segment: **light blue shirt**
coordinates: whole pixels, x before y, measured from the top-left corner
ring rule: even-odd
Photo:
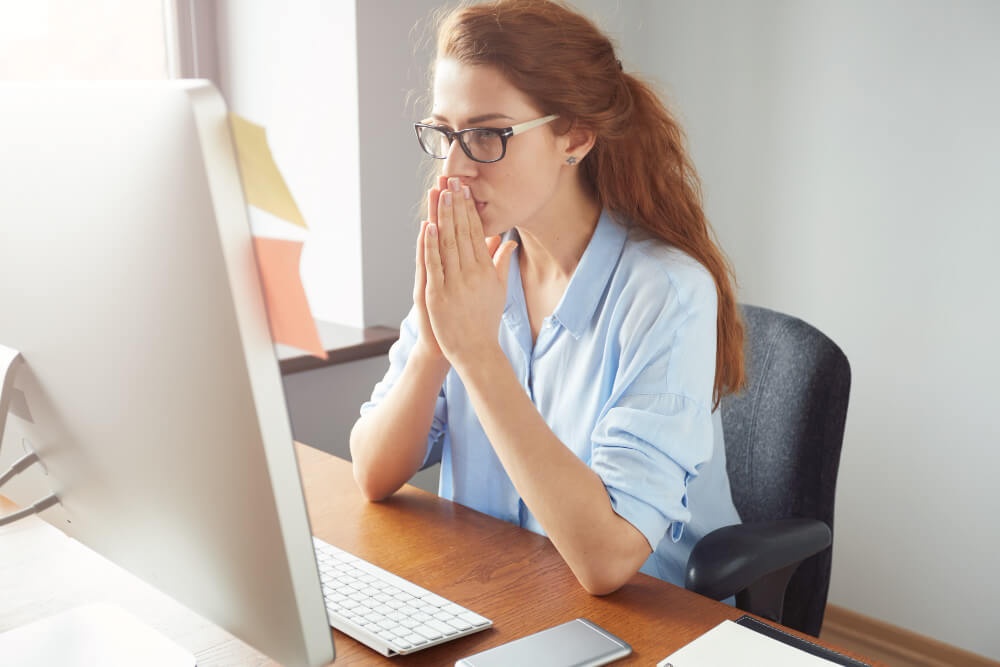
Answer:
[[[715,370],[717,294],[712,276],[696,261],[636,227],[626,228],[604,212],[558,306],[543,324],[533,345],[516,252],[513,256],[499,341],[522,385],[553,433],[602,478],[614,510],[643,533],[654,551],[641,571],[683,586],[685,563],[696,540],[713,529],[740,522],[732,501],[725,465],[721,420],[711,410]],[[451,369],[441,389],[428,441],[427,465],[441,459],[440,496],[539,533],[544,532],[515,489],[482,428],[458,373]],[[376,407],[400,375],[417,337],[413,310],[401,325],[400,338],[389,352],[390,368],[361,413]]]

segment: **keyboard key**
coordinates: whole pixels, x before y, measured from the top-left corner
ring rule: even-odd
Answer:
[[[446,605],[451,604],[450,601],[443,598],[432,593],[429,593],[421,598],[423,601],[436,607],[442,607]]]
[[[491,621],[488,619],[472,612],[467,611],[467,612],[458,615],[459,618],[469,623],[474,627],[483,627],[491,625]]]
[[[453,617],[446,622],[450,624],[456,628],[460,632],[468,630],[473,627],[471,624],[463,620],[458,617]]]
[[[448,636],[459,632],[456,628],[448,624],[435,619],[432,619],[427,622],[427,626],[431,627],[435,630],[443,635]]]

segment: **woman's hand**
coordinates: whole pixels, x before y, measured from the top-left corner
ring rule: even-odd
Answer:
[[[426,290],[425,246],[428,225],[438,223],[438,201],[442,190],[446,188],[446,177],[439,178],[438,186],[429,190],[427,203],[428,213],[428,220],[422,221],[416,245],[415,274],[413,292],[413,300],[418,316],[418,333],[417,348],[421,348],[426,355],[431,358],[443,358],[443,354],[434,335],[428,314],[425,296]]]
[[[498,345],[498,330],[506,299],[507,279],[511,255],[517,243],[510,241],[501,244],[499,237],[485,238],[481,222],[469,189],[456,178],[451,178],[430,191],[429,197],[437,196],[436,207],[429,203],[431,221],[422,226],[424,303],[433,335],[440,349],[452,365],[459,368],[467,362],[473,362],[486,345]]]

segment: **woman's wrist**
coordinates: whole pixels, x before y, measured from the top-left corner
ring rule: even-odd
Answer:
[[[424,343],[418,339],[411,351],[406,365],[414,367],[415,370],[439,375],[442,382],[451,366],[448,360],[436,345],[432,347]]]
[[[497,344],[486,349],[482,349],[459,358],[453,359],[452,365],[466,386],[473,385],[478,382],[488,382],[492,379],[497,377],[497,373],[506,368],[512,370],[509,360],[501,347]]]

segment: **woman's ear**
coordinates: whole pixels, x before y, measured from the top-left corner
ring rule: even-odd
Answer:
[[[572,165],[581,160],[587,155],[592,148],[596,140],[596,134],[591,130],[582,127],[575,122],[564,136],[565,141],[564,148],[564,157],[567,163]]]

